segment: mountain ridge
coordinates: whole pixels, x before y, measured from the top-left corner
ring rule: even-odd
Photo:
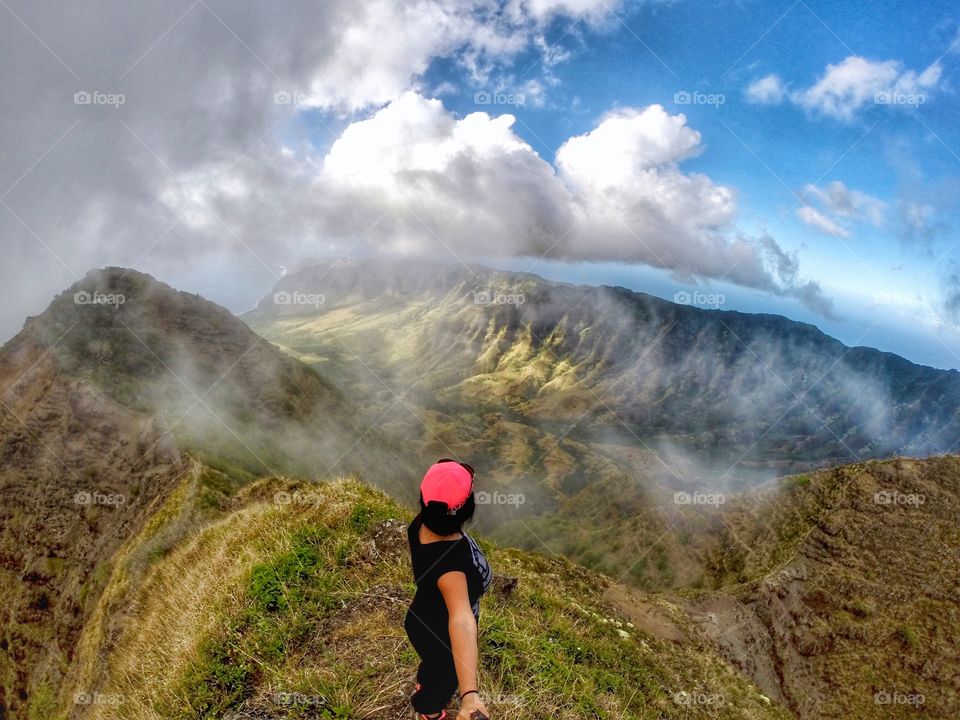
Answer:
[[[41,675],[56,683],[73,656],[80,631],[94,606],[112,556],[131,533],[138,531],[187,470],[183,455],[188,450],[222,471],[223,478],[201,492],[205,503],[217,503],[223,492],[278,467],[305,474],[364,468],[371,480],[402,495],[408,459],[375,432],[357,425],[338,390],[322,382],[313,371],[272,347],[226,310],[193,294],[179,292],[147,275],[120,268],[94,270],[55,298],[45,312],[26,321],[23,330],[0,349],[0,586],[0,598],[6,614],[0,670],[0,718],[21,708]]]
[[[449,263],[431,260],[384,257],[365,258],[318,258],[300,264],[296,269],[285,274],[275,285],[273,290],[258,301],[252,308],[236,313],[239,318],[255,318],[257,310],[267,308],[272,304],[268,301],[272,292],[283,286],[301,273],[328,266],[332,270],[339,268],[344,269],[359,268],[367,265],[389,267],[408,265],[413,266],[426,266],[462,267],[480,272],[491,272],[576,289],[606,290],[631,296],[638,296],[648,300],[673,306],[686,307],[698,312],[735,315],[783,321],[796,327],[813,331],[827,339],[835,342],[847,350],[864,349],[884,355],[890,355],[921,368],[948,373],[960,373],[957,368],[939,368],[912,361],[894,352],[880,349],[867,345],[849,345],[831,335],[812,322],[794,319],[781,314],[705,307],[680,303],[640,290],[622,285],[601,283],[593,284],[551,279],[530,271],[505,270],[475,262]]]

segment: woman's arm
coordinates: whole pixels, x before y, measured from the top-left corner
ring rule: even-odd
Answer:
[[[463,572],[453,571],[444,574],[438,579],[437,584],[446,603],[449,619],[448,627],[461,697],[465,692],[478,690],[477,679],[478,652],[477,639],[477,624],[470,605],[466,577]],[[461,709],[457,719],[469,720],[471,712],[479,710],[485,715],[489,715],[477,691],[471,693],[462,698]]]

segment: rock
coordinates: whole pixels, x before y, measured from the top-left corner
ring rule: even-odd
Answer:
[[[400,552],[407,553],[409,549],[407,538],[407,523],[398,519],[390,518],[376,525],[371,531],[372,538],[377,549],[381,553],[387,555],[396,554]]]
[[[518,585],[518,578],[514,577],[498,575],[494,575],[492,589],[495,596],[502,600],[506,599],[511,595]]]

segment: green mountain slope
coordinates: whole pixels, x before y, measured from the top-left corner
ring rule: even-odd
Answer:
[[[722,548],[715,555],[724,567],[752,577],[750,581],[724,588],[724,596],[705,597],[688,607],[736,666],[747,671],[771,696],[784,702],[801,717],[898,717],[920,712],[931,717],[953,717],[960,713],[960,688],[955,639],[960,631],[960,564],[956,550],[960,537],[960,459],[954,456],[924,460],[901,459],[848,466],[807,476],[807,484],[762,498],[743,498],[729,510]]]
[[[424,443],[476,440],[490,458],[490,472],[537,471],[525,454],[548,436],[586,443],[648,447],[667,457],[693,455],[687,474],[736,480],[773,469],[780,474],[875,457],[949,451],[960,434],[960,373],[918,366],[896,356],[866,348],[848,348],[812,326],[776,316],[699,309],[619,288],[578,286],[547,281],[534,275],[431,262],[369,259],[325,261],[286,275],[245,319],[254,328],[376,408],[393,393],[405,392],[426,417]],[[489,414],[525,425],[532,433],[508,449],[483,436],[484,420],[470,424],[467,415],[483,418]],[[585,481],[559,466],[547,471],[547,481],[568,492],[580,489]]]

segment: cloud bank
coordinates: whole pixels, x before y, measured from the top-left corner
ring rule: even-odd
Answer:
[[[0,275],[7,295],[0,330],[7,337],[54,295],[97,265],[130,265],[169,277],[207,263],[239,258],[273,274],[300,256],[363,250],[436,256],[517,254],[579,260],[603,259],[652,264],[687,278],[722,279],[827,307],[816,285],[800,279],[793,257],[769,238],[747,238],[735,225],[736,193],[702,174],[683,170],[682,164],[704,150],[699,133],[658,105],[617,110],[559,148],[554,164],[543,159],[514,130],[513,116],[476,113],[460,118],[416,90],[437,57],[457,62],[479,83],[524,53],[540,53],[546,68],[565,59],[543,39],[553,21],[603,30],[620,4],[589,0],[418,0],[408,3],[293,0],[278,11],[251,0],[178,0],[138,7],[136,21],[130,21],[128,4],[113,0],[61,5],[11,0],[0,9],[0,95],[5,103],[0,122],[0,232],[5,260]],[[313,147],[288,140],[292,123],[312,124],[320,138]]]
[[[598,28],[620,7],[620,2],[585,0],[369,0],[291,0],[275,7],[251,0],[174,0],[131,7],[119,0],[56,4],[9,0],[0,6],[0,233],[4,256],[0,277],[7,299],[0,320],[0,335],[8,337],[19,328],[25,315],[41,310],[55,292],[80,278],[90,267],[112,264],[133,265],[169,277],[219,254],[219,261],[237,258],[276,273],[273,237],[285,235],[273,225],[277,219],[299,223],[295,205],[274,208],[248,225],[249,212],[202,217],[176,216],[169,211],[178,193],[202,180],[221,185],[224,197],[256,192],[278,199],[294,179],[283,174],[291,168],[274,156],[279,136],[297,113],[316,107],[314,122],[330,143],[338,134],[337,118],[349,119],[391,102],[416,85],[436,57],[450,58],[478,82],[522,53],[547,53],[544,34],[553,21]]]
[[[747,238],[735,229],[736,193],[700,173],[684,173],[681,163],[703,151],[700,134],[689,127],[683,114],[671,115],[660,105],[621,109],[606,116],[588,133],[568,139],[557,151],[555,166],[543,159],[513,129],[515,117],[477,112],[458,119],[439,102],[409,91],[370,117],[348,126],[323,157],[289,152],[269,165],[280,169],[270,184],[244,174],[260,165],[236,167],[228,182],[208,183],[201,178],[180,193],[170,192],[172,212],[197,219],[195,227],[216,229],[216,214],[245,215],[244,227],[284,206],[296,212],[278,225],[287,230],[286,244],[294,248],[298,235],[319,238],[332,247],[369,252],[459,256],[475,254],[532,256],[559,259],[642,263],[669,270],[679,278],[721,280],[799,299],[820,313],[830,308],[815,284],[800,279],[795,256],[788,255],[771,237]]]

